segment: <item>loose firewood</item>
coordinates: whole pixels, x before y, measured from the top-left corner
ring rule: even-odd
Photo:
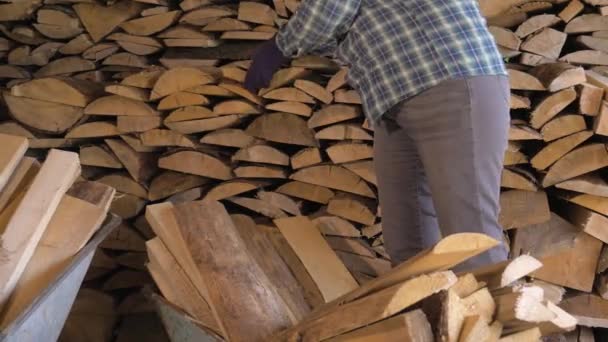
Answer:
[[[241,83],[245,83],[246,71],[238,67],[227,65],[221,68],[223,78],[236,82]]]
[[[332,124],[352,119],[361,116],[360,107],[351,106],[347,105],[336,104],[327,106],[320,110],[314,113],[308,121],[308,126],[311,128],[315,128]]]
[[[203,85],[211,83],[214,77],[198,69],[194,68],[181,67],[179,68],[174,68],[163,73],[158,79],[154,85],[154,88],[152,89],[150,99],[152,100],[156,100],[173,93],[185,90],[199,85]]]
[[[531,74],[538,78],[549,91],[554,92],[584,83],[586,81],[586,77],[584,69],[580,67],[575,67],[566,63],[551,63],[541,65],[531,70]],[[560,56],[550,57],[556,59]]]
[[[576,99],[576,92],[572,89],[565,89],[546,98],[539,104],[531,114],[531,118],[530,123],[533,128],[539,129],[547,122]]]
[[[190,279],[187,274],[162,241],[158,237],[146,242],[147,249],[150,260],[148,267],[152,276],[159,287],[164,297],[182,308],[206,327],[219,334],[220,328],[211,311],[209,305],[197,290]]]
[[[523,190],[530,191],[537,191],[538,187],[534,179],[531,175],[524,172],[523,170],[514,168],[512,169],[505,168],[502,173],[501,180],[501,187],[506,188]]]
[[[291,161],[291,165],[294,170],[318,164],[322,162],[322,157],[321,157],[319,149],[315,147],[311,147],[309,148],[305,148],[301,150],[292,156],[290,160]]]
[[[608,238],[605,230],[605,226],[608,220],[605,216],[608,212],[608,204],[605,199],[606,198],[590,195],[578,195],[567,199],[568,201],[576,205],[567,205],[567,216],[570,222],[584,231],[588,234],[600,240],[605,242]]]
[[[3,134],[16,136],[20,136],[32,139],[36,137],[28,130],[22,126],[15,122],[11,121],[7,121],[0,123],[0,133]]]
[[[201,152],[191,151],[181,151],[159,158],[158,163],[160,168],[182,172],[190,174],[202,176],[215,179],[226,180],[233,178],[231,168],[219,159],[210,155]]]
[[[560,55],[567,38],[567,34],[550,28],[543,28],[541,31],[530,36],[521,44],[521,50],[536,54],[552,60],[558,59]]]
[[[565,299],[559,306],[574,316],[577,320],[579,325],[589,327],[597,327],[604,328],[608,327],[608,322],[605,313],[607,309],[607,304],[608,302],[597,296],[590,294],[581,294]]]
[[[280,208],[270,203],[257,199],[253,198],[241,197],[232,197],[227,200],[231,202],[248,209],[259,214],[267,217],[273,219],[285,218],[288,215]]]
[[[80,150],[79,155],[81,164],[84,165],[95,166],[109,168],[119,169],[123,168],[123,164],[118,160],[114,154],[104,148],[100,146],[80,146]]]
[[[81,3],[74,5],[74,9],[79,17],[82,23],[92,38],[94,42],[98,42],[104,37],[110,33],[123,22],[138,15],[143,7],[140,3],[129,1],[120,1],[108,7],[92,3]]]
[[[240,166],[234,169],[234,173],[236,177],[243,178],[262,178],[283,179],[287,179],[287,174],[285,169],[280,167],[273,166],[269,166],[257,165],[259,166],[252,165],[247,166]]]
[[[569,152],[588,139],[594,134],[590,131],[582,131],[552,142],[546,146],[531,159],[531,163],[534,168],[538,170],[544,170],[560,159]]]
[[[504,47],[508,49],[518,51],[520,47],[521,43],[521,39],[512,31],[508,29],[494,26],[490,26],[489,29],[490,32],[493,36],[496,42],[499,46]]]
[[[217,18],[226,17],[230,17],[236,15],[236,12],[232,9],[227,7],[217,6],[205,6],[198,9],[188,12],[179,19],[179,22],[184,23],[200,26],[204,26],[211,22],[215,21]]]
[[[578,87],[579,91],[579,109],[582,114],[594,116],[597,115],[602,104],[602,99],[604,94],[604,90],[591,84],[587,83],[584,83]]]
[[[158,52],[162,49],[162,45],[157,39],[149,37],[138,36],[130,35],[122,33],[114,33],[109,36],[108,39],[117,41],[118,45],[128,52],[140,56],[150,55]]]
[[[608,197],[608,183],[597,173],[590,173],[556,184],[555,186],[561,189],[573,191],[580,193],[587,194],[595,196]]]
[[[28,46],[21,46],[12,50],[8,53],[7,58],[9,63],[15,65],[28,66],[32,65],[41,66],[45,66],[56,53],[62,45],[61,43],[47,42],[37,48],[33,49]]]
[[[338,143],[331,146],[326,149],[327,153],[334,164],[338,164],[356,161],[364,159],[368,159],[373,157],[373,149],[370,145],[362,143],[358,143],[342,142],[343,143]]]
[[[596,117],[594,123],[594,132],[599,135],[604,135],[604,136],[608,135],[608,103],[602,101],[601,107],[600,108],[599,113]]]
[[[299,203],[298,203],[289,197],[285,195],[281,194],[277,192],[272,192],[258,191],[257,197],[261,200],[269,204],[279,208],[284,211],[292,215],[301,216],[300,207]]]
[[[221,129],[209,133],[204,136],[200,141],[201,143],[222,146],[243,148],[251,145],[255,142],[255,138],[249,135],[242,130],[238,129]]]
[[[5,259],[0,269],[3,274],[2,291],[0,295],[2,306],[6,305],[7,300],[25,269],[28,262],[33,255],[36,246],[47,228],[47,226],[63,195],[80,172],[80,166],[78,162],[78,157],[75,153],[52,150],[35,178],[4,229],[2,236]]]
[[[321,216],[313,219],[313,223],[315,224],[322,234],[326,236],[326,240],[333,236],[356,238],[361,237],[361,232],[357,229],[349,222],[339,217],[335,216]],[[331,240],[327,240],[331,244]],[[360,241],[358,240],[351,240],[354,241]],[[372,254],[367,256],[373,256]],[[357,242],[352,242],[355,244]],[[335,249],[333,245],[332,248]]]
[[[367,225],[374,225],[376,218],[376,216],[369,207],[369,204],[354,197],[348,196],[336,196],[329,201],[327,210],[329,214],[335,215],[349,220]]]
[[[148,69],[137,73],[136,73],[125,78],[120,83],[127,86],[130,86],[147,89],[152,89],[160,76],[164,73],[164,69],[157,67],[152,67]]]
[[[393,317],[343,335],[337,336],[328,340],[332,342],[361,341],[377,342],[386,341],[406,341],[429,342],[433,341],[433,336],[431,328],[426,316],[420,309]]]
[[[550,214],[546,192],[540,191],[536,192],[519,190],[512,190],[510,191],[502,192],[500,198],[500,204],[502,209],[499,216],[499,223],[506,230],[515,228],[519,228],[548,221],[550,218]]]
[[[585,291],[591,291],[595,276],[597,261],[601,251],[602,242],[590,236],[555,214],[551,214],[550,220],[544,223],[532,225],[528,227],[518,229],[515,233],[512,249],[516,255],[529,254],[542,262],[544,266],[532,275],[536,278],[555,284]]]
[[[320,166],[313,166],[297,171],[290,176],[291,179],[311,184],[323,186],[334,189],[356,194],[367,197],[374,198],[376,197],[369,187],[360,177],[348,170],[339,166],[331,165],[322,165]]]
[[[216,115],[245,114],[260,114],[260,110],[255,106],[251,103],[241,100],[227,100],[229,101],[224,101],[214,106],[213,113]]]
[[[322,186],[299,182],[297,181],[293,181],[285,184],[276,189],[277,192],[294,197],[304,199],[313,202],[323,204],[327,204],[331,198],[333,198],[334,194],[331,190],[327,188]]]
[[[333,95],[328,91],[324,88],[317,84],[311,81],[303,80],[296,80],[294,84],[295,87],[303,91],[309,95],[317,99],[326,104],[330,104],[333,100]],[[265,97],[269,95],[269,93],[265,95]],[[298,100],[293,100],[296,101],[303,102]]]
[[[556,117],[547,123],[542,127],[541,132],[544,141],[549,142],[572,134],[578,132],[582,131],[586,129],[586,124],[583,116],[579,115],[564,115]]]
[[[608,20],[606,17],[596,14],[585,14],[577,17],[570,21],[566,26],[564,32],[570,34],[581,33],[585,33],[604,30],[608,30]]]
[[[542,335],[540,329],[536,327],[506,336],[500,339],[499,342],[531,342],[538,341]]]
[[[264,139],[270,141],[296,145],[309,146],[317,146],[317,142],[311,131],[306,125],[305,121],[295,115],[284,113],[270,113],[257,118],[246,128],[246,133],[252,136]]]
[[[244,148],[238,151],[233,155],[232,159],[236,161],[243,161],[254,162],[278,165],[289,165],[289,156],[278,150],[270,146],[264,145],[256,145]]]
[[[548,14],[543,14],[541,15],[533,16],[520,25],[515,32],[518,37],[523,38],[528,36],[545,28],[555,25],[561,21],[557,16]]]
[[[92,102],[85,108],[84,113],[90,115],[102,115],[119,116],[123,115],[130,116],[157,116],[160,114],[157,112],[146,103],[117,95],[110,95],[108,96],[102,97]]]
[[[543,299],[544,301],[542,288],[531,286],[527,286],[504,294],[499,295],[495,297],[496,303],[496,320],[500,321],[505,326],[505,330],[515,329],[519,326],[529,323],[539,323],[553,320],[557,316],[542,303]]]
[[[257,95],[253,94],[239,84],[227,83],[221,83],[219,86],[228,90],[233,93],[245,98],[246,99],[256,104],[261,105],[262,100]],[[237,113],[232,113],[235,114]]]
[[[189,252],[199,256],[194,258],[200,274],[205,274],[204,281],[210,297],[210,305],[223,330],[223,335],[232,340],[237,341],[263,340],[272,333],[286,327],[293,322],[283,301],[277,292],[274,286],[257,263],[250,264],[250,253],[238,235],[238,231],[222,205],[217,202],[179,204],[174,210],[181,231],[187,236],[191,234],[200,234],[199,227],[201,221],[208,222],[207,227],[204,232],[205,239],[190,239],[186,240]],[[251,282],[263,287],[265,291],[252,297],[249,290]],[[218,271],[225,275],[225,270],[230,270],[229,274],[233,278],[242,280],[224,283],[226,278],[212,275]],[[253,305],[235,306],[230,302],[237,298],[241,301],[249,297]],[[247,297],[238,293],[250,293]],[[226,246],[234,246],[227,250]],[[249,327],[253,323],[256,328]],[[227,288],[232,295],[227,294]],[[222,254],[231,256],[226,258]],[[235,285],[242,284],[241,288]]]
[[[339,65],[333,60],[329,58],[321,56],[311,55],[302,56],[295,59],[291,61],[291,66],[296,67],[301,67],[317,71],[324,74],[334,74],[340,70]]]
[[[315,135],[316,138],[320,140],[365,140],[370,141],[374,138],[362,128],[360,126],[353,124],[337,124],[335,125],[329,126],[318,131]]]
[[[19,122],[35,129],[53,134],[59,134],[63,133],[73,126],[83,117],[83,108],[22,97],[12,96],[6,92],[3,95],[11,115]]]
[[[513,69],[509,69],[509,84],[511,85],[511,89],[520,90],[545,90],[545,87],[536,77],[525,72]]]
[[[335,307],[324,315],[313,320],[300,323],[279,335],[286,338],[300,336],[304,341],[323,340],[342,334],[384,319],[438,292],[447,288],[456,282],[456,277],[450,271],[421,276],[404,282],[343,306]],[[345,316],[349,312],[359,312],[364,314],[355,316]],[[390,307],[378,303],[392,302]]]
[[[140,182],[144,182],[150,179],[156,171],[156,164],[155,166],[156,159],[154,156],[144,153],[137,152],[120,140],[106,139],[105,142],[113,151],[135,181]]]
[[[329,80],[327,85],[326,88],[328,91],[333,92],[347,84],[346,80],[346,76],[348,72],[348,68],[343,68],[338,72]]]
[[[209,104],[209,99],[203,95],[186,92],[177,92],[167,96],[160,101],[157,107],[158,110],[170,110],[190,106],[200,106]]]
[[[556,184],[583,174],[608,166],[608,153],[605,146],[602,144],[592,144],[581,147],[570,152],[560,159],[551,167],[543,180],[542,185],[546,187]]]
[[[154,201],[162,199],[183,191],[188,190],[205,184],[209,181],[202,177],[170,171],[165,171],[152,180],[149,188],[148,197],[149,200]]]
[[[120,26],[121,28],[130,34],[140,36],[149,36],[159,32],[169,27],[178,17],[181,13],[181,11],[172,11],[170,12],[139,18],[124,22]]]
[[[312,115],[312,109],[307,105],[303,103],[299,102],[286,101],[284,102],[277,102],[265,105],[266,109],[275,111],[282,112],[299,115],[309,117]]]

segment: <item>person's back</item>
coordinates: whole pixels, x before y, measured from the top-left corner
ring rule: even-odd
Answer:
[[[494,41],[479,10],[476,0],[303,0],[295,14],[273,39],[263,45],[254,57],[244,85],[252,91],[268,86],[274,72],[289,58],[306,54],[334,54],[349,67],[349,83],[358,90],[363,100],[365,113],[374,125],[374,155],[385,245],[394,265],[435,244],[443,236],[467,231],[487,234],[500,241],[504,235],[498,221],[500,180],[509,124],[510,93],[506,70]],[[471,268],[502,261],[507,258],[507,249],[501,245],[469,261],[465,266]]]

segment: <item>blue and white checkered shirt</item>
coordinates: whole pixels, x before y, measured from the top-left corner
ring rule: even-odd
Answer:
[[[360,92],[367,117],[374,123],[394,105],[448,79],[485,75],[507,75],[501,56],[481,14],[476,0],[304,0],[296,13],[279,32],[276,39],[278,47],[287,56],[298,56],[306,54],[331,54],[349,66],[348,82]]]

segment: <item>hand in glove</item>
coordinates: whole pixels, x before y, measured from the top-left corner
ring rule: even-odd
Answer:
[[[258,93],[259,89],[268,87],[272,78],[274,73],[279,70],[280,66],[290,60],[282,54],[276,43],[275,38],[273,38],[260,45],[253,57],[252,63],[247,73],[244,87],[256,95]]]

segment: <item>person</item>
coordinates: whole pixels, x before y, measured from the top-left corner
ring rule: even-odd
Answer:
[[[308,54],[332,55],[348,66],[348,83],[360,92],[365,114],[374,128],[374,156],[385,245],[394,266],[434,244],[443,236],[463,232],[474,232],[486,234],[500,241],[504,241],[503,231],[498,222],[500,181],[509,125],[510,92],[507,73],[499,51],[475,0],[304,0],[294,15],[278,32],[275,38],[266,42],[256,51],[245,81],[245,87],[254,92],[268,85],[274,72],[291,59]],[[501,244],[471,260],[461,269],[468,269],[502,261],[509,256],[505,244]]]

